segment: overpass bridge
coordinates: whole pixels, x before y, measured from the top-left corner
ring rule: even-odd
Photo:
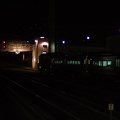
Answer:
[[[29,44],[31,43],[28,41],[18,41],[20,40],[16,41],[4,41],[6,40],[2,41],[0,49],[0,51],[4,52],[8,51],[6,52],[15,52],[17,54],[21,53],[19,52],[32,51],[33,44]]]
[[[9,53],[13,53],[13,52],[17,55],[22,54],[22,61],[25,61],[26,55],[25,53],[30,53],[31,55],[29,56],[32,56],[28,58],[29,63],[30,62],[33,69],[35,69],[39,66],[37,66],[39,61],[38,60],[40,54],[47,53],[49,49],[48,47],[49,47],[48,39],[42,38],[43,39],[39,38],[36,38],[33,43],[30,43],[30,41],[20,40],[5,40],[1,41],[0,46],[0,52],[4,54],[4,53],[8,52]]]

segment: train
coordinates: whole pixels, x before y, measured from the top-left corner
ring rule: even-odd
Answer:
[[[55,73],[53,74],[65,73],[76,74],[90,76],[100,74],[119,74],[120,72],[120,54],[106,53],[101,53],[98,52],[94,53],[85,54],[77,55],[70,55],[62,53],[53,53],[41,54],[39,57],[38,69],[40,72],[47,73]]]
[[[39,57],[38,70],[45,73],[45,72],[48,73],[56,73],[54,74],[65,72],[67,73],[70,72],[78,73],[79,71],[79,74],[82,69],[82,64],[80,56],[70,55],[65,54],[61,53],[48,53],[46,54],[41,54]]]

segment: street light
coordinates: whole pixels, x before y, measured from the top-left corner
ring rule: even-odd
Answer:
[[[90,36],[87,36],[87,40],[90,40]]]
[[[86,40],[90,40],[90,36],[85,37],[88,39]]]
[[[62,44],[65,44],[67,42],[64,40],[62,40]]]

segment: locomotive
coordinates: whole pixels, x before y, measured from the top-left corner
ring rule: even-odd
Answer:
[[[60,73],[67,73],[82,74],[88,75],[101,74],[119,74],[120,70],[120,56],[119,54],[103,53],[96,53],[80,55],[69,55],[61,53],[48,53],[46,54],[41,54],[39,57],[38,70],[45,73],[55,73],[53,74]]]
[[[74,55],[69,55],[61,53],[48,53],[46,54],[41,54],[39,57],[38,70],[42,72],[51,73],[56,73],[67,72],[65,73],[69,72],[73,72],[76,73],[74,72],[78,73],[79,71],[79,74],[82,69],[82,64],[80,56]]]

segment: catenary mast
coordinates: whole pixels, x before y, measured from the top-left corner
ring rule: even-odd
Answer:
[[[49,52],[55,52],[55,41],[54,28],[54,0],[49,0]]]

